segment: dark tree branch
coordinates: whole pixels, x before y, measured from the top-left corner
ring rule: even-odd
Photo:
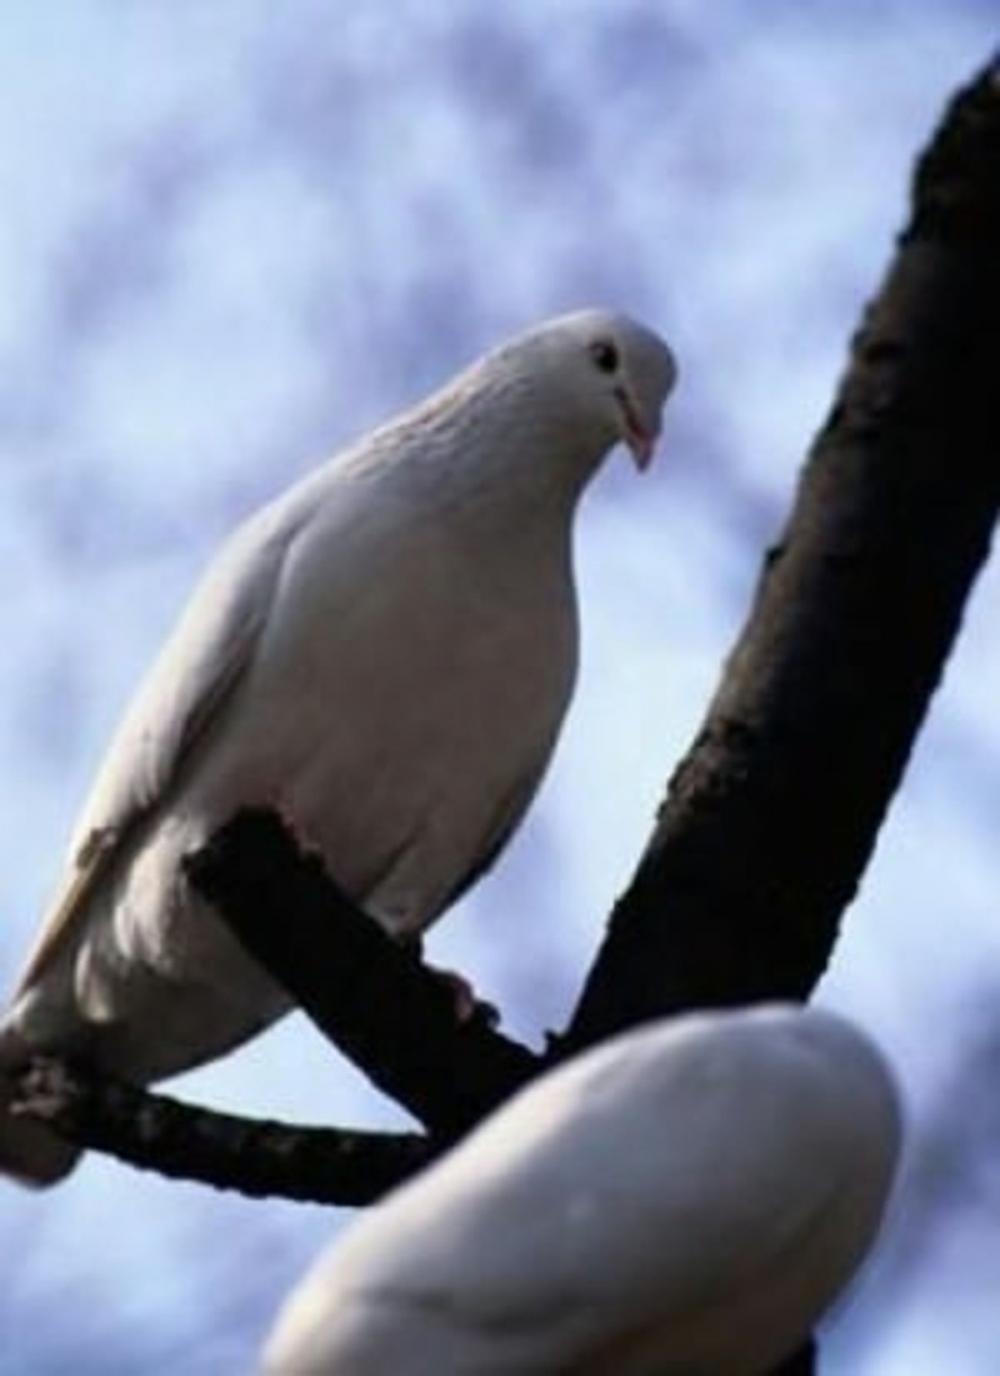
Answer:
[[[213,904],[249,952],[275,977],[329,1039],[380,1088],[415,1115],[436,1138],[457,1137],[539,1071],[541,1062],[524,1047],[491,1028],[484,1017],[459,1023],[452,991],[412,953],[393,940],[335,885],[316,856],[304,856],[274,813],[247,810],[219,830],[205,848],[187,860],[188,880]]]
[[[815,1342],[811,1340],[767,1375],[769,1376],[813,1376],[816,1370],[817,1350]]]
[[[186,1178],[255,1196],[275,1194],[299,1200],[338,1205],[366,1205],[429,1162],[434,1151],[429,1139],[416,1134],[387,1134],[337,1129],[297,1128],[204,1110],[75,1068],[55,1059],[37,1058],[21,1080],[13,1110],[40,1119],[75,1142],[169,1177]]]
[[[570,1027],[569,1046],[582,1046],[642,1019],[690,1007],[807,996],[825,967],[844,907],[852,900],[951,647],[972,582],[986,557],[1000,493],[1000,89],[995,66],[956,99],[917,170],[912,217],[895,262],[855,342],[849,371],[808,462],[789,524],[766,564],[753,609],[693,748],[680,766],[634,881],[618,906]]]
[[[1000,498],[1000,176],[1000,68],[996,60],[951,106],[916,171],[911,219],[899,252],[857,338],[839,395],[813,447],[786,532],[766,562],[755,603],[694,746],[675,773],[656,828],[633,882],[618,904],[563,1043],[567,1053],[642,1020],[702,1005],[733,1005],[764,998],[804,999],[820,978],[835,942],[841,914],[853,898],[957,633],[973,580],[987,556]],[[812,1376],[817,1358],[812,1344],[779,1367],[773,1376]]]
[[[275,813],[247,809],[217,831],[206,846],[185,861],[189,881],[213,904],[249,952],[275,977],[318,1026],[375,1084],[413,1112],[430,1130],[433,1138],[286,1125],[215,1113],[114,1081],[86,1067],[68,1065],[54,1058],[35,1058],[18,1080],[18,1111],[41,1119],[78,1145],[107,1153],[138,1167],[246,1193],[339,1204],[368,1204],[417,1170],[540,1070],[543,1060],[493,1029],[484,1016],[459,1024],[452,990],[358,908],[326,873],[318,857],[304,855]]]

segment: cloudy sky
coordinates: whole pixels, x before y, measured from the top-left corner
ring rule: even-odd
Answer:
[[[237,520],[333,449],[425,391],[502,335],[560,309],[607,303],[647,319],[674,343],[683,370],[655,473],[639,481],[625,460],[611,462],[587,501],[578,536],[585,658],[577,703],[543,797],[504,863],[431,940],[431,956],[467,970],[517,1033],[534,1041],[566,1016],[610,902],[629,877],[669,769],[690,738],[745,609],[762,550],[786,511],[799,460],[828,403],[859,308],[874,289],[903,216],[909,165],[949,92],[987,57],[995,41],[995,5],[981,0],[846,0],[842,2],[515,0],[493,11],[465,0],[377,0],[345,10],[317,1],[13,1],[6,6],[0,70],[7,116],[0,127],[0,435],[6,496],[0,506],[5,653],[0,664],[0,869],[4,918],[0,978],[10,981],[57,870],[73,815],[118,714],[212,549]],[[1000,974],[1000,781],[998,576],[982,579],[956,656],[821,994],[878,1035],[904,1082],[912,1124],[909,1168],[880,1255],[830,1334],[824,1370],[849,1376],[989,1376],[1000,1348],[999,1114],[978,1086],[996,1063]],[[340,1221],[327,1210],[226,1198],[94,1160],[44,1198],[0,1188],[0,1342],[11,1372],[223,1376],[244,1369],[281,1296]],[[191,1098],[271,1116],[373,1124],[400,1121],[296,1019],[178,1087]]]

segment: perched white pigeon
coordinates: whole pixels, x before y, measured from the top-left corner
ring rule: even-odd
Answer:
[[[610,1041],[528,1087],[441,1161],[364,1216],[318,1263],[289,1299],[265,1348],[266,1376],[639,1376],[757,1376],[795,1348],[857,1269],[877,1231],[898,1155],[900,1128],[894,1082],[874,1046],[847,1022],[829,1013],[774,1005],[658,1022]]]
[[[671,352],[655,334],[625,316],[590,309],[550,321],[488,354],[415,409],[379,429],[293,487],[239,528],[211,566],[118,731],[77,825],[63,882],[0,1031],[0,1073],[15,1071],[32,1049],[65,1054],[142,1083],[218,1057],[286,1012],[287,999],[189,890],[179,872],[180,859],[244,804],[276,805],[349,892],[393,934],[416,937],[491,861],[519,822],[550,757],[576,675],[577,625],[571,554],[572,519],[579,495],[611,446],[623,439],[642,468],[649,461],[675,371]],[[43,1129],[4,1112],[0,1084],[0,1170],[40,1185],[65,1174],[76,1154]]]

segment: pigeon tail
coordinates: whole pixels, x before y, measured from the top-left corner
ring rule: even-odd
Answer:
[[[30,1053],[23,1040],[11,1027],[0,1028],[0,1176],[7,1176],[25,1186],[39,1188],[54,1184],[68,1174],[81,1154],[79,1149],[64,1140],[40,1122],[16,1116],[8,1110],[12,1095],[10,1078],[25,1062]]]

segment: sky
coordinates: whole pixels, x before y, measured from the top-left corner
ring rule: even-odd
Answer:
[[[762,553],[787,511],[800,461],[830,402],[851,332],[904,222],[909,167],[950,92],[987,58],[996,40],[995,6],[982,0],[846,0],[838,2],[514,0],[493,12],[464,0],[378,0],[341,11],[315,1],[10,2],[0,54],[7,117],[0,126],[0,458],[0,570],[9,584],[0,677],[1,984],[12,980],[58,870],[76,810],[117,718],[212,550],[237,521],[329,453],[425,392],[502,336],[555,312],[598,303],[635,313],[669,338],[682,368],[654,471],[640,480],[618,454],[587,496],[577,535],[584,660],[576,701],[542,795],[502,863],[430,937],[431,959],[460,967],[533,1045],[566,1019],[612,900],[629,879],[668,774],[694,733],[749,600]],[[979,1088],[998,1051],[1000,779],[998,573],[980,579],[958,648],[819,996],[873,1032],[904,1086],[910,1127],[907,1163],[881,1247],[827,1334],[822,1371],[847,1376],[988,1376],[1000,1346],[999,1115]],[[315,1207],[239,1200],[90,1158],[66,1185],[41,1197],[0,1187],[0,1347],[12,1373],[222,1376],[245,1369],[283,1295],[344,1217]],[[403,1122],[295,1016],[248,1048],[173,1085],[189,1098],[258,1115],[373,1125]]]

